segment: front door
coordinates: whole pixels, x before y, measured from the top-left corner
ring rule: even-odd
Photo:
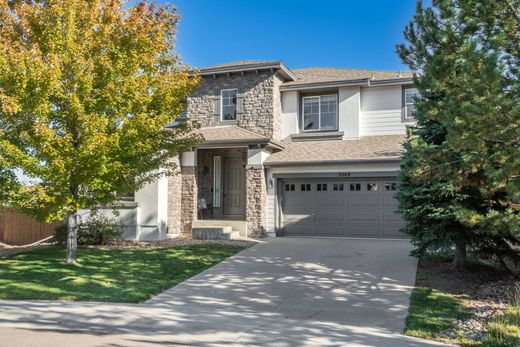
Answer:
[[[244,211],[244,198],[245,170],[242,158],[224,158],[224,192],[223,196],[224,208],[224,214],[229,215],[242,215]]]

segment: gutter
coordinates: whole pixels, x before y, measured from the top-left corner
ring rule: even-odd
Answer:
[[[280,87],[280,91],[299,90],[315,89],[326,88],[335,88],[339,87],[356,86],[366,87],[375,86],[392,85],[413,84],[413,78],[404,78],[388,80],[372,80],[369,78],[364,78],[366,79],[349,80],[326,82],[315,82],[298,84],[282,85]]]
[[[264,162],[264,166],[271,167],[296,166],[303,166],[330,165],[353,164],[379,163],[393,163],[401,161],[401,157],[389,157],[386,159],[373,159],[341,160],[332,160],[310,161],[302,161],[270,162]]]

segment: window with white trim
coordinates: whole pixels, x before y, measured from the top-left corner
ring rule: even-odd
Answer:
[[[405,88],[404,91],[404,108],[403,121],[405,122],[414,121],[414,114],[416,109],[415,106],[415,100],[418,96],[419,98],[419,93],[417,89],[415,88]]]
[[[337,129],[337,95],[324,95],[322,96],[315,96],[303,97],[303,110],[302,115],[303,131],[329,131]]]
[[[225,89],[221,91],[221,121],[233,121],[237,119],[236,114],[237,116],[237,89]]]

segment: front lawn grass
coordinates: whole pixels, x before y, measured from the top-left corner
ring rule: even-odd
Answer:
[[[169,248],[155,249],[114,249],[80,248],[78,252],[78,265],[69,265],[64,262],[65,250],[61,248],[41,249],[0,259],[0,299],[37,299],[124,302],[138,302],[143,301],[187,279],[220,262],[243,249],[242,247],[216,244],[201,244]]]
[[[452,294],[426,287],[415,287],[411,296],[409,314],[406,320],[406,324],[405,335],[428,339],[452,342],[452,340],[441,334],[451,328],[456,320],[466,318],[466,313],[462,301],[462,299]]]
[[[520,300],[517,304],[507,309],[502,317],[498,318],[492,322],[488,323],[488,334],[487,339],[483,342],[483,346],[488,347],[516,347],[520,346]]]

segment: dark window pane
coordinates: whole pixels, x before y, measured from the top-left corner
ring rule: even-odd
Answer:
[[[361,184],[359,183],[353,183],[351,184],[350,185],[350,191],[360,191],[361,189]]]

